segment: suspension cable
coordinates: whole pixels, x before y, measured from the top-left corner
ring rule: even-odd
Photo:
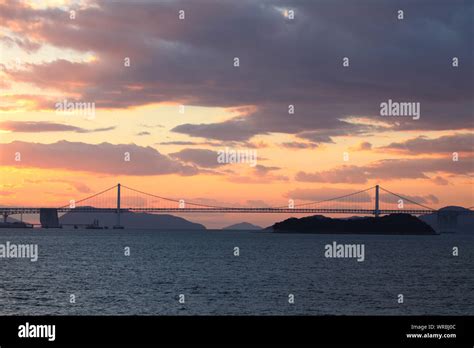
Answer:
[[[355,192],[341,196],[329,199],[318,201],[313,202],[298,204],[294,206],[304,206],[313,204],[317,204],[326,202],[338,200],[344,198],[351,196],[368,191],[376,187],[374,186],[360,191]],[[276,207],[279,208],[283,208],[288,206],[282,206],[280,207]]]
[[[380,187],[380,189],[388,193],[398,197],[402,199],[412,203],[414,204],[430,210],[436,211],[436,209],[432,208],[416,202],[407,198],[397,194],[385,189],[382,187]]]
[[[95,197],[104,193],[112,189],[117,187],[117,185],[115,185],[111,187],[102,191],[85,198],[82,199],[78,201],[75,201],[76,204],[84,201]],[[57,209],[69,207],[71,205],[69,204],[62,206]]]
[[[178,200],[164,197],[148,193],[138,190],[122,185],[122,187],[138,193],[168,201],[179,203],[180,201]],[[229,209],[230,207],[215,206],[211,205],[201,204],[190,202],[186,202],[185,201],[186,205],[200,206],[204,207],[220,209],[222,208]]]

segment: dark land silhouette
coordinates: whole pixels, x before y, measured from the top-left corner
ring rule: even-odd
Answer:
[[[124,228],[151,229],[168,229],[205,230],[205,226],[201,224],[191,222],[183,218],[167,214],[153,214],[128,212],[121,214],[121,224]],[[98,227],[105,227],[112,228],[116,223],[116,214],[106,213],[95,213],[74,212],[70,213],[67,213],[59,218],[60,224],[65,225],[88,225],[93,226],[96,220]]]
[[[474,232],[474,214],[460,214],[455,217],[456,221],[455,227],[451,228],[453,233],[470,234]],[[439,224],[438,214],[427,214],[419,216],[419,219],[425,222],[431,226],[435,231],[441,233],[446,232],[442,225]],[[444,213],[445,212],[449,214],[451,212],[465,212],[470,210],[463,207],[457,206],[447,206],[440,209],[439,211]]]
[[[224,230],[259,230],[263,229],[262,227],[246,222],[241,222],[243,223],[238,223],[222,228]]]
[[[278,233],[297,233],[330,234],[380,234],[403,235],[433,235],[437,233],[431,226],[412,215],[408,214],[390,214],[390,215],[379,217],[367,217],[343,219],[335,219],[319,215],[300,218],[291,218],[274,224],[266,229]]]

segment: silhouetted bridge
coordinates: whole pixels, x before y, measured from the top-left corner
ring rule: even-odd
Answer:
[[[117,217],[117,226],[120,227],[120,215],[129,212],[160,213],[237,213],[310,214],[338,214],[371,215],[377,216],[395,213],[403,213],[415,215],[438,213],[438,210],[417,202],[410,198],[391,192],[378,185],[359,191],[340,196],[307,203],[295,204],[295,200],[289,199],[288,205],[275,207],[235,207],[211,205],[187,201],[183,199],[174,199],[163,197],[131,188],[117,183],[117,185],[77,201],[71,199],[68,204],[60,207],[52,208],[26,207],[0,207],[0,212],[3,216],[5,222],[9,215],[22,214],[40,214],[42,226],[53,226],[58,223],[58,213],[115,213]],[[455,211],[454,215],[473,213],[472,209],[465,211]]]

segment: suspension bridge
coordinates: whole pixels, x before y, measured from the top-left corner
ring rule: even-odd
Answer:
[[[221,206],[189,201],[184,199],[164,197],[119,184],[79,200],[71,200],[65,205],[58,207],[41,208],[37,207],[0,207],[0,213],[6,223],[8,215],[23,214],[40,214],[41,220],[49,220],[48,216],[57,221],[58,213],[114,213],[117,217],[117,227],[120,227],[120,215],[128,212],[157,213],[256,213],[307,214],[338,214],[371,215],[377,216],[398,213],[417,215],[437,213],[437,209],[429,207],[412,199],[390,191],[378,185],[359,191],[332,198],[311,202],[296,204],[291,198],[286,205],[274,207],[267,206],[261,207]],[[473,211],[468,209],[468,213]]]

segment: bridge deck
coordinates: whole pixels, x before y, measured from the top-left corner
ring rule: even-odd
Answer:
[[[77,201],[73,201],[75,208],[68,205],[56,208],[57,213],[116,213],[119,221],[120,214],[131,212],[158,213],[260,213],[287,214],[342,214],[365,215],[384,215],[398,213],[417,215],[436,213],[463,215],[473,213],[470,206],[467,210],[439,211],[392,192],[378,185],[366,189],[341,196],[314,202],[301,204],[291,207],[258,207],[236,208],[217,206],[188,202],[184,205],[184,200],[177,200],[159,196],[131,188],[118,183],[114,186]],[[7,215],[22,214],[39,214],[42,208],[36,207],[0,207],[0,213],[6,221]],[[136,198],[145,198],[145,204],[140,204],[141,207],[124,207],[121,200],[124,188],[128,192],[124,194],[129,202]],[[374,192],[374,202],[368,202],[366,196]],[[392,198],[393,204],[382,206],[381,202],[392,202],[388,198]],[[382,194],[389,195],[384,199],[380,198]],[[131,205],[138,205],[137,203],[127,203]],[[98,208],[106,206],[112,208]],[[106,200],[101,199],[105,195]],[[111,198],[106,196],[112,194]]]
[[[376,210],[370,209],[327,209],[323,208],[318,209],[312,208],[130,208],[128,209],[122,208],[119,213],[135,212],[158,213],[280,213],[303,214],[316,214],[320,213],[333,214],[345,214],[374,215]],[[74,209],[70,208],[57,208],[58,213],[116,213],[119,211],[115,208],[81,208],[79,207]],[[9,215],[18,214],[38,214],[41,208],[0,208],[0,214],[5,214]],[[404,210],[379,210],[378,212],[383,215],[397,213],[404,213],[416,215],[435,213],[437,210],[411,209]],[[463,213],[461,210],[459,213]]]

